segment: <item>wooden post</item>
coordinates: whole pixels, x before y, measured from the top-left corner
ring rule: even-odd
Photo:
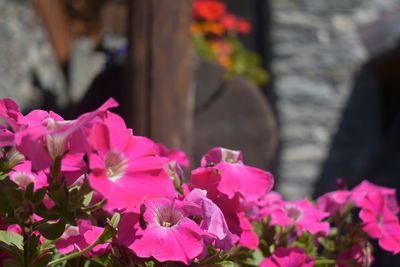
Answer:
[[[191,87],[192,60],[189,28],[191,19],[191,1],[187,0],[129,0],[128,37],[129,43],[127,81],[127,85],[125,101],[127,122],[129,126],[133,128],[135,134],[147,136],[172,148],[179,148],[189,152],[191,147],[192,115],[193,105]]]
[[[32,3],[36,11],[41,18],[44,26],[48,33],[52,44],[55,51],[56,56],[60,64],[65,67],[65,65],[69,58],[71,46],[72,46],[73,36],[70,23],[71,23],[66,13],[65,9],[61,0],[31,0]]]

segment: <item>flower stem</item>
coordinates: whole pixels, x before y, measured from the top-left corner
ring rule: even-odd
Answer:
[[[112,236],[112,231],[111,227],[107,226],[106,226],[102,234],[99,236],[95,242],[84,249],[70,254],[52,261],[47,264],[51,266],[52,266],[58,263],[72,259],[80,256],[88,252],[97,245],[106,243]]]
[[[82,211],[93,211],[102,207],[106,204],[106,199],[102,199],[102,200],[95,204],[91,206],[89,206],[82,208]]]
[[[52,261],[47,264],[51,266],[61,262],[69,260],[82,255],[87,252],[88,252],[97,245],[101,243],[99,239],[95,241],[95,242],[84,249],[70,254],[65,256],[65,257],[60,258]]]
[[[332,259],[319,259],[321,260],[316,260],[315,263],[315,265],[320,265],[325,264],[334,265],[336,262],[336,260]]]
[[[24,235],[24,239],[23,243],[24,249],[23,253],[24,255],[24,267],[28,267],[29,265],[28,260],[29,262],[29,236],[25,234]]]

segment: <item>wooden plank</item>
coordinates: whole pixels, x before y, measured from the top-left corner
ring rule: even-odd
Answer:
[[[130,104],[125,104],[130,109],[126,111],[128,125],[132,126],[136,134],[148,136],[170,147],[179,148],[187,151],[191,148],[192,115],[193,105],[191,89],[191,66],[192,60],[189,28],[191,17],[191,2],[187,0],[131,0],[129,4],[129,17],[128,26],[129,46],[127,82],[127,87],[125,100]]]
[[[73,37],[70,21],[63,5],[62,0],[31,0],[32,3],[36,11],[41,18],[42,22],[48,33],[52,44],[54,48],[56,56],[61,65],[65,66],[69,58],[70,50],[72,45]]]
[[[124,112],[128,126],[133,128],[136,134],[150,137],[151,135],[149,124],[150,116],[150,106],[151,74],[151,42],[152,8],[152,0],[133,0],[129,2],[128,27],[128,39],[129,45],[128,56],[127,87],[125,91],[126,96],[124,105],[126,109]]]

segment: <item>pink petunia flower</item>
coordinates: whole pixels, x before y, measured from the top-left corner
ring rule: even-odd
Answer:
[[[25,189],[30,183],[34,183],[34,190],[44,187],[48,185],[47,181],[47,177],[45,173],[42,171],[36,172],[32,171],[32,165],[30,161],[26,160],[24,160],[20,164],[16,165],[13,169],[9,174],[10,179],[22,188]]]
[[[34,170],[42,170],[48,168],[52,163],[54,159],[64,154],[67,150],[71,152],[87,152],[89,148],[87,141],[86,133],[87,129],[96,122],[97,117],[104,116],[108,108],[114,107],[118,105],[116,101],[111,98],[96,110],[83,114],[73,121],[65,121],[58,115],[52,112],[48,112],[36,110],[27,115],[22,121],[25,125],[15,134],[15,142],[17,149],[32,161]]]
[[[67,254],[72,252],[81,250],[85,248],[94,243],[103,232],[104,228],[91,225],[90,221],[86,220],[79,220],[77,226],[68,225],[66,229],[60,240],[56,241],[55,245],[57,249],[60,253]],[[98,256],[104,253],[110,245],[108,244],[100,244],[96,246],[90,251],[84,254],[86,256]]]
[[[337,258],[337,263],[334,267],[352,267],[354,266],[367,267],[371,266],[374,261],[374,257],[371,255],[372,251],[372,250],[369,246],[363,247],[357,245],[352,247],[347,251],[340,253]]]
[[[152,257],[161,262],[170,261],[178,261],[189,265],[194,258],[198,257],[204,252],[205,248],[204,236],[208,235],[194,221],[184,216],[184,211],[175,204],[182,204],[180,201],[163,198],[145,201],[145,209],[141,223],[141,227],[137,228],[135,232],[132,227],[126,227],[127,223],[125,221],[123,226],[119,232],[119,236],[136,234],[133,242],[128,246],[137,256],[145,258]],[[135,216],[130,217],[135,220]]]
[[[176,189],[177,188],[182,188],[184,179],[184,172],[179,164],[175,161],[169,161],[165,166],[165,170],[172,181]]]
[[[280,207],[283,202],[283,198],[282,197],[278,192],[272,191],[271,191],[261,197],[259,201],[255,204],[249,207],[250,208],[246,211],[246,215],[253,221],[259,221],[264,218],[270,216],[270,215],[276,208]]]
[[[176,149],[168,149],[165,145],[158,143],[156,145],[158,153],[159,156],[163,157],[167,157],[170,161],[174,161],[178,163],[180,165],[187,168],[188,166],[189,168],[189,160],[186,154],[182,150]]]
[[[69,186],[73,184],[79,183],[78,179],[82,180],[83,176],[88,172],[88,167],[83,158],[85,154],[83,153],[67,153],[63,158],[62,162],[61,163],[61,172],[60,176],[65,177],[67,185]],[[51,170],[47,169],[44,171],[49,174]]]
[[[254,250],[258,249],[259,243],[259,239],[256,233],[254,232],[253,227],[249,220],[242,211],[241,213],[237,214],[239,215],[240,226],[242,230],[242,232],[240,236],[240,240],[239,245],[243,247],[249,248]]]
[[[13,146],[15,143],[15,134],[20,128],[20,123],[24,116],[20,113],[20,109],[18,105],[13,100],[9,99],[0,99],[0,117],[9,125],[0,124],[0,147],[9,146]],[[12,131],[8,130],[8,126],[10,126]]]
[[[226,195],[230,198],[234,198],[235,194],[239,194],[244,200],[256,202],[263,195],[272,189],[274,182],[272,175],[268,172],[250,166],[244,165],[241,152],[217,147],[209,151],[201,160],[201,166],[215,169],[220,174],[220,179],[216,187],[219,192]],[[196,187],[197,180],[192,178],[192,184]]]
[[[305,199],[292,202],[284,202],[281,207],[274,210],[271,214],[271,225],[280,225],[285,228],[288,225],[295,225],[297,228],[297,234],[301,235],[302,231],[308,231],[313,234],[320,232],[326,235],[330,234],[329,233],[329,222],[321,222],[322,219],[326,218],[329,214],[325,212],[321,211],[316,208],[310,203],[308,199]]]
[[[341,212],[345,211],[348,206],[352,203],[351,199],[352,195],[352,192],[343,190],[337,190],[339,191],[335,191],[327,193],[317,199],[316,208],[323,211],[328,212],[331,216],[335,215],[338,211]]]
[[[219,207],[211,200],[206,196],[206,191],[198,189],[193,189],[184,199],[182,208],[187,216],[199,216],[202,218],[201,227],[204,230],[212,236],[210,243],[215,242],[214,244],[216,248],[220,248],[226,252],[230,250],[238,240],[238,236],[232,234],[229,229],[223,213]]]
[[[395,254],[400,252],[400,226],[398,218],[390,210],[386,199],[383,195],[378,192],[372,192],[367,194],[359,204],[362,208],[359,215],[363,222],[363,229],[371,238],[378,238],[379,244],[382,248]]]
[[[290,248],[278,247],[274,252],[272,256],[265,259],[258,267],[311,267],[315,265],[315,260],[311,257],[306,255],[301,248]]]
[[[19,128],[19,123],[23,116],[20,112],[20,107],[11,99],[0,99],[0,117],[2,117],[13,130],[14,132],[18,130]]]
[[[249,246],[254,246],[258,240],[255,239],[253,233],[249,229],[247,222],[245,222],[243,216],[241,220],[239,213],[249,209],[248,201],[244,200],[241,194],[236,193],[233,198],[229,198],[227,195],[220,192],[218,186],[221,180],[221,174],[219,170],[213,167],[200,167],[192,172],[192,186],[203,189],[207,191],[207,197],[211,199],[222,211],[230,231],[236,236],[243,238],[243,242]]]
[[[218,185],[221,179],[221,176],[218,170],[211,167],[206,168],[202,167],[192,171],[191,182],[192,180],[192,188],[199,188],[207,191],[207,197],[211,199],[223,212],[228,225],[231,232],[237,235],[240,235],[242,231],[240,227],[240,224],[237,212],[239,212],[241,207],[241,195],[237,194],[232,198],[230,198],[226,195],[222,193],[218,190]]]
[[[13,133],[7,129],[7,126],[3,124],[0,124],[0,147],[8,146],[12,146],[14,143],[14,133]]]
[[[353,187],[352,194],[352,198],[355,203],[358,207],[362,207],[361,203],[363,202],[365,197],[368,193],[375,192],[379,192],[386,200],[387,204],[389,208],[394,214],[398,214],[400,210],[400,209],[399,205],[397,201],[396,190],[392,188],[389,188],[373,184],[366,180],[364,180],[364,181],[354,188]]]
[[[128,209],[132,211],[138,211],[139,207],[143,200],[159,197],[164,197],[175,198],[175,191],[173,183],[164,169],[169,159],[156,156],[156,150],[154,142],[144,137],[133,136],[131,130],[126,128],[124,121],[117,115],[112,113],[108,113],[103,123],[96,124],[92,129],[89,140],[92,148],[95,151],[89,154],[89,160],[91,172],[89,175],[89,182],[93,188],[107,198],[107,203],[104,207],[110,211],[114,209]]]

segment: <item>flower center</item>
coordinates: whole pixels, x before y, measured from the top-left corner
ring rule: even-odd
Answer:
[[[172,225],[172,223],[168,222],[162,222],[162,226],[165,227],[171,227]]]
[[[174,226],[179,223],[179,222],[183,217],[183,216],[178,210],[177,211],[173,205],[165,205],[163,206],[157,207],[156,212],[156,218],[157,222],[160,226],[169,228]]]
[[[31,183],[35,181],[35,177],[31,174],[22,171],[18,171],[11,174],[11,176],[13,181],[20,186],[20,187],[25,188]]]
[[[125,158],[121,152],[115,150],[111,150],[106,156],[104,160],[108,178],[114,182],[121,178],[124,174],[125,168],[126,170],[128,160]]]
[[[64,234],[70,236],[77,236],[81,233],[79,231],[79,227],[77,226],[67,225],[66,230],[65,228]]]
[[[56,159],[58,157],[63,155],[65,151],[65,148],[68,137],[68,134],[54,133],[52,134],[47,134],[46,137],[47,147],[49,154],[50,155],[52,159]],[[56,121],[52,118],[48,118],[47,121],[47,129],[51,131],[53,130],[57,130],[70,123],[70,121]]]
[[[240,159],[240,152],[238,151],[222,148],[221,151],[221,161],[223,161],[234,164],[237,163]]]
[[[288,217],[292,219],[294,221],[298,221],[302,219],[303,215],[303,210],[299,207],[295,205],[289,204],[287,204],[284,208],[285,211]]]

